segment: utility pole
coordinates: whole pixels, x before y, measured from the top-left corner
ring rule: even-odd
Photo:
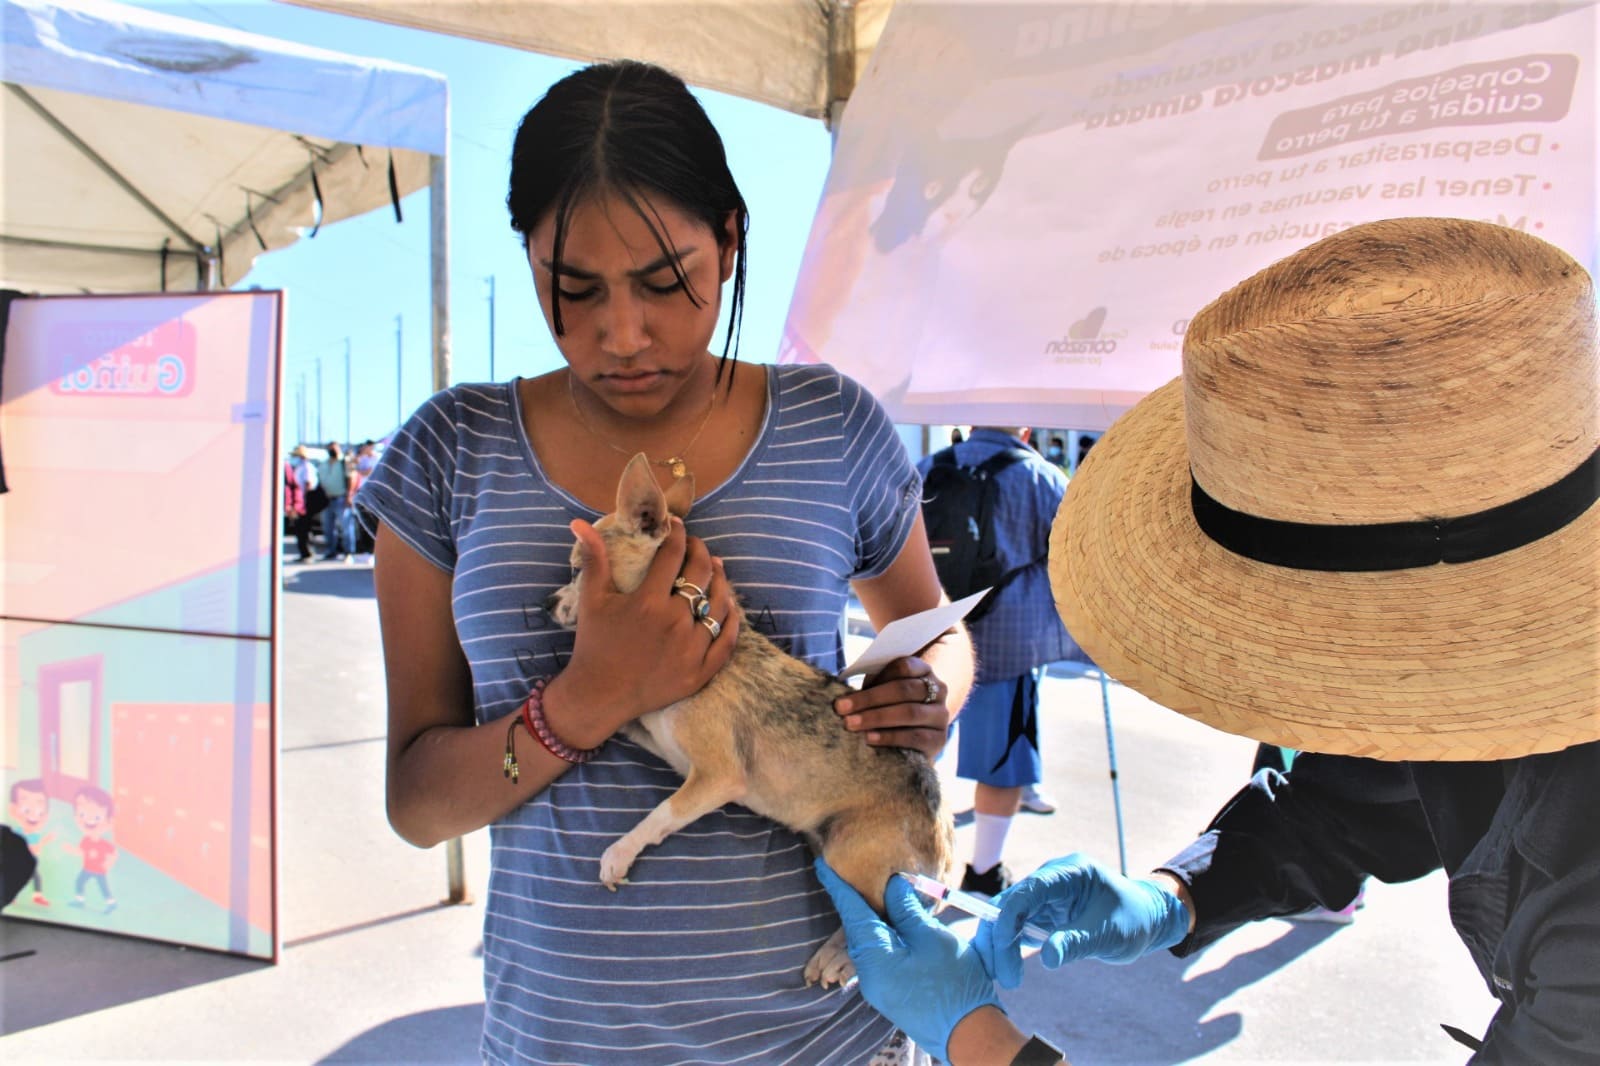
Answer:
[[[395,427],[400,426],[403,417],[401,373],[402,359],[402,315],[398,313],[395,317],[396,325],[397,390],[396,403],[396,414]]]
[[[296,392],[297,403],[296,445],[305,439],[306,431],[306,387],[305,376],[303,372],[297,379]]]
[[[321,358],[317,357],[315,361],[316,387],[316,438],[319,443],[324,442],[322,415],[323,411],[323,398],[321,364]]]
[[[345,379],[345,399],[344,444],[348,445],[352,440],[351,433],[351,342],[348,335],[345,339],[344,361]]]
[[[492,382],[496,380],[495,375],[495,277],[491,275],[485,279],[488,284],[488,310],[489,318],[488,341],[489,371],[489,380]]]

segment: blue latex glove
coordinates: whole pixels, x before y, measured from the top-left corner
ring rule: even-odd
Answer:
[[[855,966],[862,996],[929,1053],[948,1062],[947,1041],[956,1024],[981,1005],[1000,1006],[994,984],[970,943],[961,940],[928,913],[904,878],[891,876],[885,890],[886,909],[893,926],[884,922],[861,896],[818,857],[814,869],[841,917],[849,955]]]
[[[1166,888],[1151,880],[1129,878],[1107,869],[1083,854],[1075,853],[1046,864],[993,899],[1001,912],[993,923],[982,922],[973,943],[986,968],[1004,987],[1014,988],[1021,982],[1021,931],[1024,923],[1033,923],[1052,934],[1040,950],[1040,960],[1048,970],[1088,957],[1119,964],[1129,963],[1150,952],[1179,943],[1187,934],[1189,914],[1183,903]]]

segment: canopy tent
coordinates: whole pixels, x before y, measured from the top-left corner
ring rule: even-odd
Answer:
[[[833,123],[864,71],[894,0],[703,0],[690,6],[681,0],[622,0],[597,4],[589,0],[459,0],[443,4],[433,0],[285,0],[289,3],[578,60],[595,60],[625,57],[652,61],[672,69],[690,83]]]
[[[70,8],[37,0],[0,0],[1,135],[4,148],[4,195],[0,199],[0,286],[38,293],[197,290],[229,286],[246,275],[258,253],[286,246],[321,225],[383,207],[432,182],[442,187],[447,135],[447,86],[441,74],[285,42],[100,0],[75,0]]]

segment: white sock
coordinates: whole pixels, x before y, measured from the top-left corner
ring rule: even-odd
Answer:
[[[1000,863],[1003,853],[1005,842],[1013,821],[1013,817],[975,813],[974,819],[975,841],[971,866],[976,873],[985,873]]]

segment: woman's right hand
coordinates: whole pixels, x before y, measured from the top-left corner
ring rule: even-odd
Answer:
[[[579,519],[571,524],[582,554],[584,578],[581,586],[574,648],[567,666],[550,681],[545,696],[547,718],[565,742],[581,747],[595,747],[627,722],[696,693],[729,661],[737,639],[741,615],[719,559],[712,557],[701,539],[687,536],[682,521],[673,517],[669,531],[640,585],[631,593],[619,593],[612,584],[610,561],[601,537],[590,524]],[[678,577],[703,589],[711,604],[710,617],[722,627],[717,637],[691,613],[689,597],[675,593],[673,582]]]

